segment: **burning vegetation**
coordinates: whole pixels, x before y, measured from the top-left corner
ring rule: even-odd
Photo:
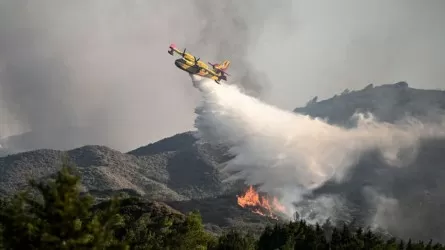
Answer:
[[[263,216],[266,216],[275,219],[279,218],[275,215],[278,213],[285,213],[286,211],[285,207],[280,203],[276,197],[271,198],[266,196],[262,196],[257,192],[255,190],[251,185],[248,190],[242,195],[237,197],[237,201],[238,205],[244,208],[247,208],[253,212]]]

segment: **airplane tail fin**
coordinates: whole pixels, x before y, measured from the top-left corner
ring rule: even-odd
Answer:
[[[227,60],[223,61],[223,62],[219,64],[217,63],[218,64],[213,64],[209,62],[209,63],[213,68],[221,71],[225,71],[229,66],[230,65],[230,61]]]
[[[174,52],[176,47],[175,44],[171,44],[169,47],[168,53],[171,55],[173,55]]]
[[[174,52],[179,53],[179,51],[175,44],[171,43],[173,44],[170,44],[168,52],[171,56],[172,54],[173,56]]]
[[[226,60],[224,61],[220,64],[218,66],[219,69],[224,71],[225,70],[229,67],[230,63],[230,61]]]
[[[225,78],[222,80],[226,80],[226,76],[225,75],[231,75],[225,71],[229,66],[230,65],[230,61],[226,60],[219,64],[213,64],[209,62],[209,63],[216,71],[217,72],[221,72],[223,75],[220,77]]]

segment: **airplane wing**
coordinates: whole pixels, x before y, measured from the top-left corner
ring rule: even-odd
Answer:
[[[183,51],[181,51],[177,48],[175,44],[171,44],[169,47],[168,53],[172,55],[175,53],[179,54],[181,56],[186,59],[190,61],[194,61],[195,64],[197,64],[200,59],[195,57],[189,53],[186,53],[186,49],[185,47]]]

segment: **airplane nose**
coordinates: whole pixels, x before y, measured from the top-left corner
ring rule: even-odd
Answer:
[[[176,60],[175,61],[175,65],[180,68],[182,68],[185,62],[183,59],[178,59]]]

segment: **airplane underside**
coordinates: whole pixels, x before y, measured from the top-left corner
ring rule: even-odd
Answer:
[[[186,65],[180,61],[176,60],[178,61],[175,61],[175,65],[179,68],[192,74],[198,74],[200,70],[200,68],[196,65],[192,66]]]
[[[175,65],[179,68],[191,74],[197,75],[215,80],[217,79],[215,76],[209,73],[205,69],[201,70],[203,69],[197,65],[190,66],[185,64],[183,60],[181,59],[179,59],[175,61]]]

